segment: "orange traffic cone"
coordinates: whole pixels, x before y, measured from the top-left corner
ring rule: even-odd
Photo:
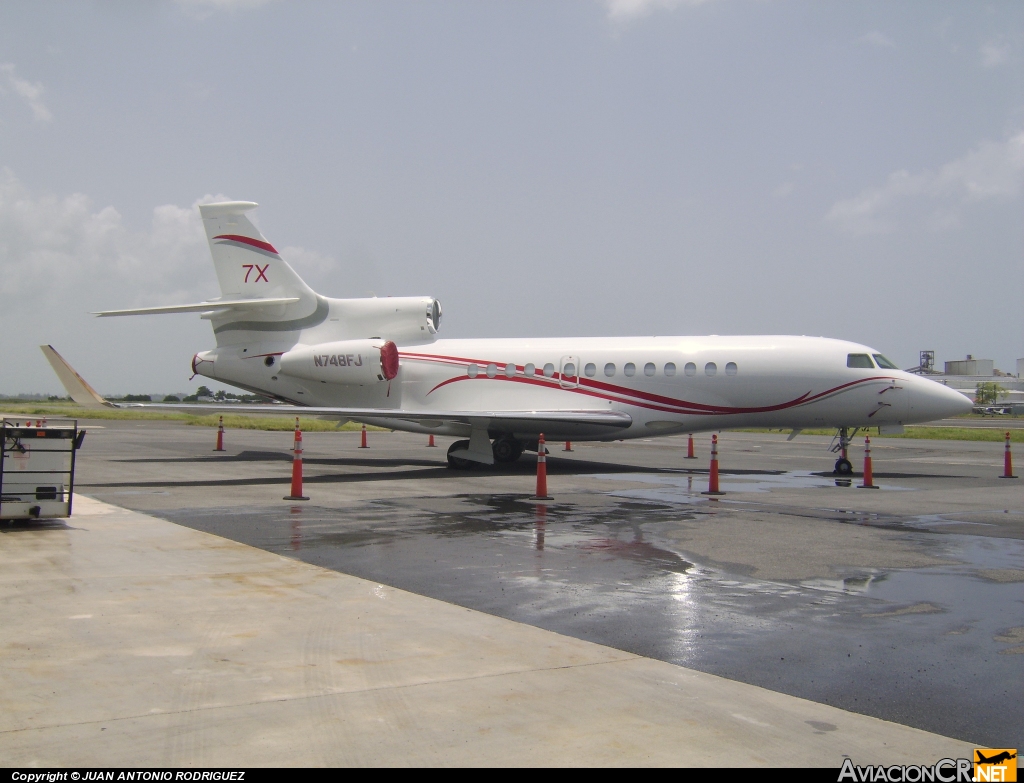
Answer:
[[[294,444],[293,448],[294,452],[291,481],[291,494],[282,499],[293,501],[304,500],[309,500],[309,497],[303,495],[302,460],[302,435],[299,426],[299,420],[296,416],[296,421],[294,435]]]
[[[435,439],[433,434],[430,434],[429,437],[427,447],[436,447],[435,443]]]
[[[366,425],[363,423],[361,433],[361,444],[358,448],[368,448],[367,439]]]
[[[1017,476],[1013,474],[1011,448],[1010,442],[1011,434],[1008,430],[1005,435],[1004,471],[1004,474],[999,478],[1017,478]]]
[[[686,459],[696,459],[694,451],[694,444],[693,435],[689,433],[688,438],[687,454]]]
[[[700,494],[717,496],[726,494],[719,490],[718,440],[717,433],[712,435],[712,446],[709,476],[709,489]]]
[[[537,473],[536,494],[531,498],[537,500],[548,500],[553,499],[548,496],[546,462],[546,450],[543,432],[539,436],[537,451],[538,458],[537,465]]]
[[[873,477],[872,462],[870,448],[870,437],[865,437],[865,453],[864,462],[863,483],[857,488],[880,488],[873,484]]]
[[[572,452],[573,450],[571,445],[571,441],[566,440],[568,441],[565,441],[565,446],[563,450],[564,451],[568,452]]]
[[[216,447],[213,451],[225,451],[224,444],[224,433],[223,416],[220,416],[217,437]]]

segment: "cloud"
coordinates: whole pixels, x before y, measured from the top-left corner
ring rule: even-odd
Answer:
[[[38,352],[39,343],[53,343],[102,390],[112,377],[145,390],[178,390],[190,388],[188,358],[197,346],[210,346],[209,326],[193,316],[168,316],[134,319],[98,319],[88,313],[98,310],[196,302],[220,294],[198,204],[229,199],[223,195],[207,195],[186,206],[167,204],[154,207],[144,223],[132,227],[114,206],[96,206],[86,194],[42,195],[33,193],[8,169],[0,168],[0,301],[0,356],[20,371],[0,374],[0,392],[13,393],[29,390],[59,390],[59,385]],[[288,247],[281,253],[303,275],[330,272],[337,267],[332,259],[301,247]]]
[[[42,101],[42,96],[44,89],[41,83],[35,83],[19,78],[15,73],[15,65],[11,63],[0,63],[0,95],[10,92],[24,100],[29,106],[33,114],[34,119],[39,122],[48,122],[52,120],[52,114]]]
[[[644,17],[657,10],[671,10],[677,7],[685,5],[694,6],[702,4],[710,0],[604,0],[608,13],[608,18],[615,22],[625,22]]]
[[[169,303],[192,299],[202,288],[212,293],[204,282],[213,280],[205,236],[196,206],[161,205],[154,209],[148,230],[132,231],[112,205],[97,210],[83,193],[63,197],[31,195],[9,169],[0,173],[0,293],[7,299],[31,304],[38,298],[72,293],[83,309],[150,303]]]
[[[1000,142],[985,141],[962,157],[944,165],[937,171],[928,171],[912,174],[905,170],[893,171],[882,186],[864,190],[858,196],[837,202],[826,215],[826,220],[844,232],[855,234],[886,233],[894,231],[902,224],[920,222],[936,230],[946,230],[960,226],[960,215],[964,206],[976,202],[1020,197],[1024,174],[1024,131]]]
[[[982,63],[985,68],[994,68],[1009,62],[1012,52],[1008,43],[993,40],[982,45],[981,49]]]
[[[869,44],[878,47],[895,49],[896,45],[891,39],[879,31],[874,30],[857,39],[861,42]]]
[[[198,204],[229,200],[225,195],[205,195],[186,207],[170,204],[154,207],[148,228],[134,231],[112,205],[97,209],[86,195],[78,194],[62,197],[32,195],[8,168],[0,171],[0,293],[8,301],[27,303],[62,292],[73,294],[83,310],[193,302],[218,293],[206,236],[198,210]],[[328,273],[337,266],[333,258],[301,247],[283,248],[282,255],[302,273]]]

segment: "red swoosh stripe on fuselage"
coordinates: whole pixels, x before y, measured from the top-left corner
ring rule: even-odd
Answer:
[[[217,235],[213,240],[223,240],[250,246],[276,255],[280,255],[270,243],[263,241],[240,235]]]
[[[458,376],[443,381],[431,389],[428,394],[442,387],[455,382],[473,380],[492,380],[509,381],[546,387],[662,412],[696,415],[722,415],[773,412],[817,401],[856,385],[867,382],[893,379],[883,376],[877,376],[855,380],[813,395],[810,391],[792,400],[777,405],[753,407],[725,407],[695,403],[584,378],[577,378],[579,386],[571,388],[561,386],[561,373],[555,373],[550,378],[508,377],[502,374],[489,379],[484,373],[476,377]],[[485,367],[490,364],[503,368],[505,363],[429,354],[403,353],[399,357],[415,360],[460,365],[478,364]],[[516,365],[517,372],[524,371],[523,366]]]

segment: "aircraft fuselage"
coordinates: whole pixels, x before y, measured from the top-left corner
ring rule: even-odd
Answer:
[[[829,338],[782,336],[706,336],[686,337],[447,339],[399,346],[400,368],[394,380],[344,384],[333,380],[342,370],[328,368],[323,379],[293,377],[282,371],[279,357],[295,346],[233,345],[198,354],[193,365],[199,374],[299,405],[465,411],[594,410],[626,412],[632,419],[632,426],[612,433],[606,428],[574,425],[545,433],[550,437],[606,440],[745,427],[763,427],[792,429],[885,426],[928,421],[969,411],[971,402],[960,393],[917,375],[879,366],[874,348]],[[468,429],[460,424],[404,421],[399,416],[386,425],[409,431],[464,435]],[[849,367],[851,355],[862,357],[855,361],[872,366]],[[333,357],[336,369],[339,357],[323,354],[325,364]],[[355,356],[339,360],[357,362]]]

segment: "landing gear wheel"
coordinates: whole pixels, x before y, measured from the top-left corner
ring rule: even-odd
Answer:
[[[492,451],[496,463],[512,463],[517,461],[523,453],[524,447],[519,441],[511,437],[506,437],[495,440],[492,445]]]
[[[841,457],[835,462],[834,473],[837,475],[850,476],[853,472],[853,467],[850,461]]]
[[[468,439],[454,442],[450,445],[447,454],[448,467],[454,469],[468,470],[473,468],[475,464],[473,461],[455,456],[454,452],[465,450],[469,447],[470,442]]]

